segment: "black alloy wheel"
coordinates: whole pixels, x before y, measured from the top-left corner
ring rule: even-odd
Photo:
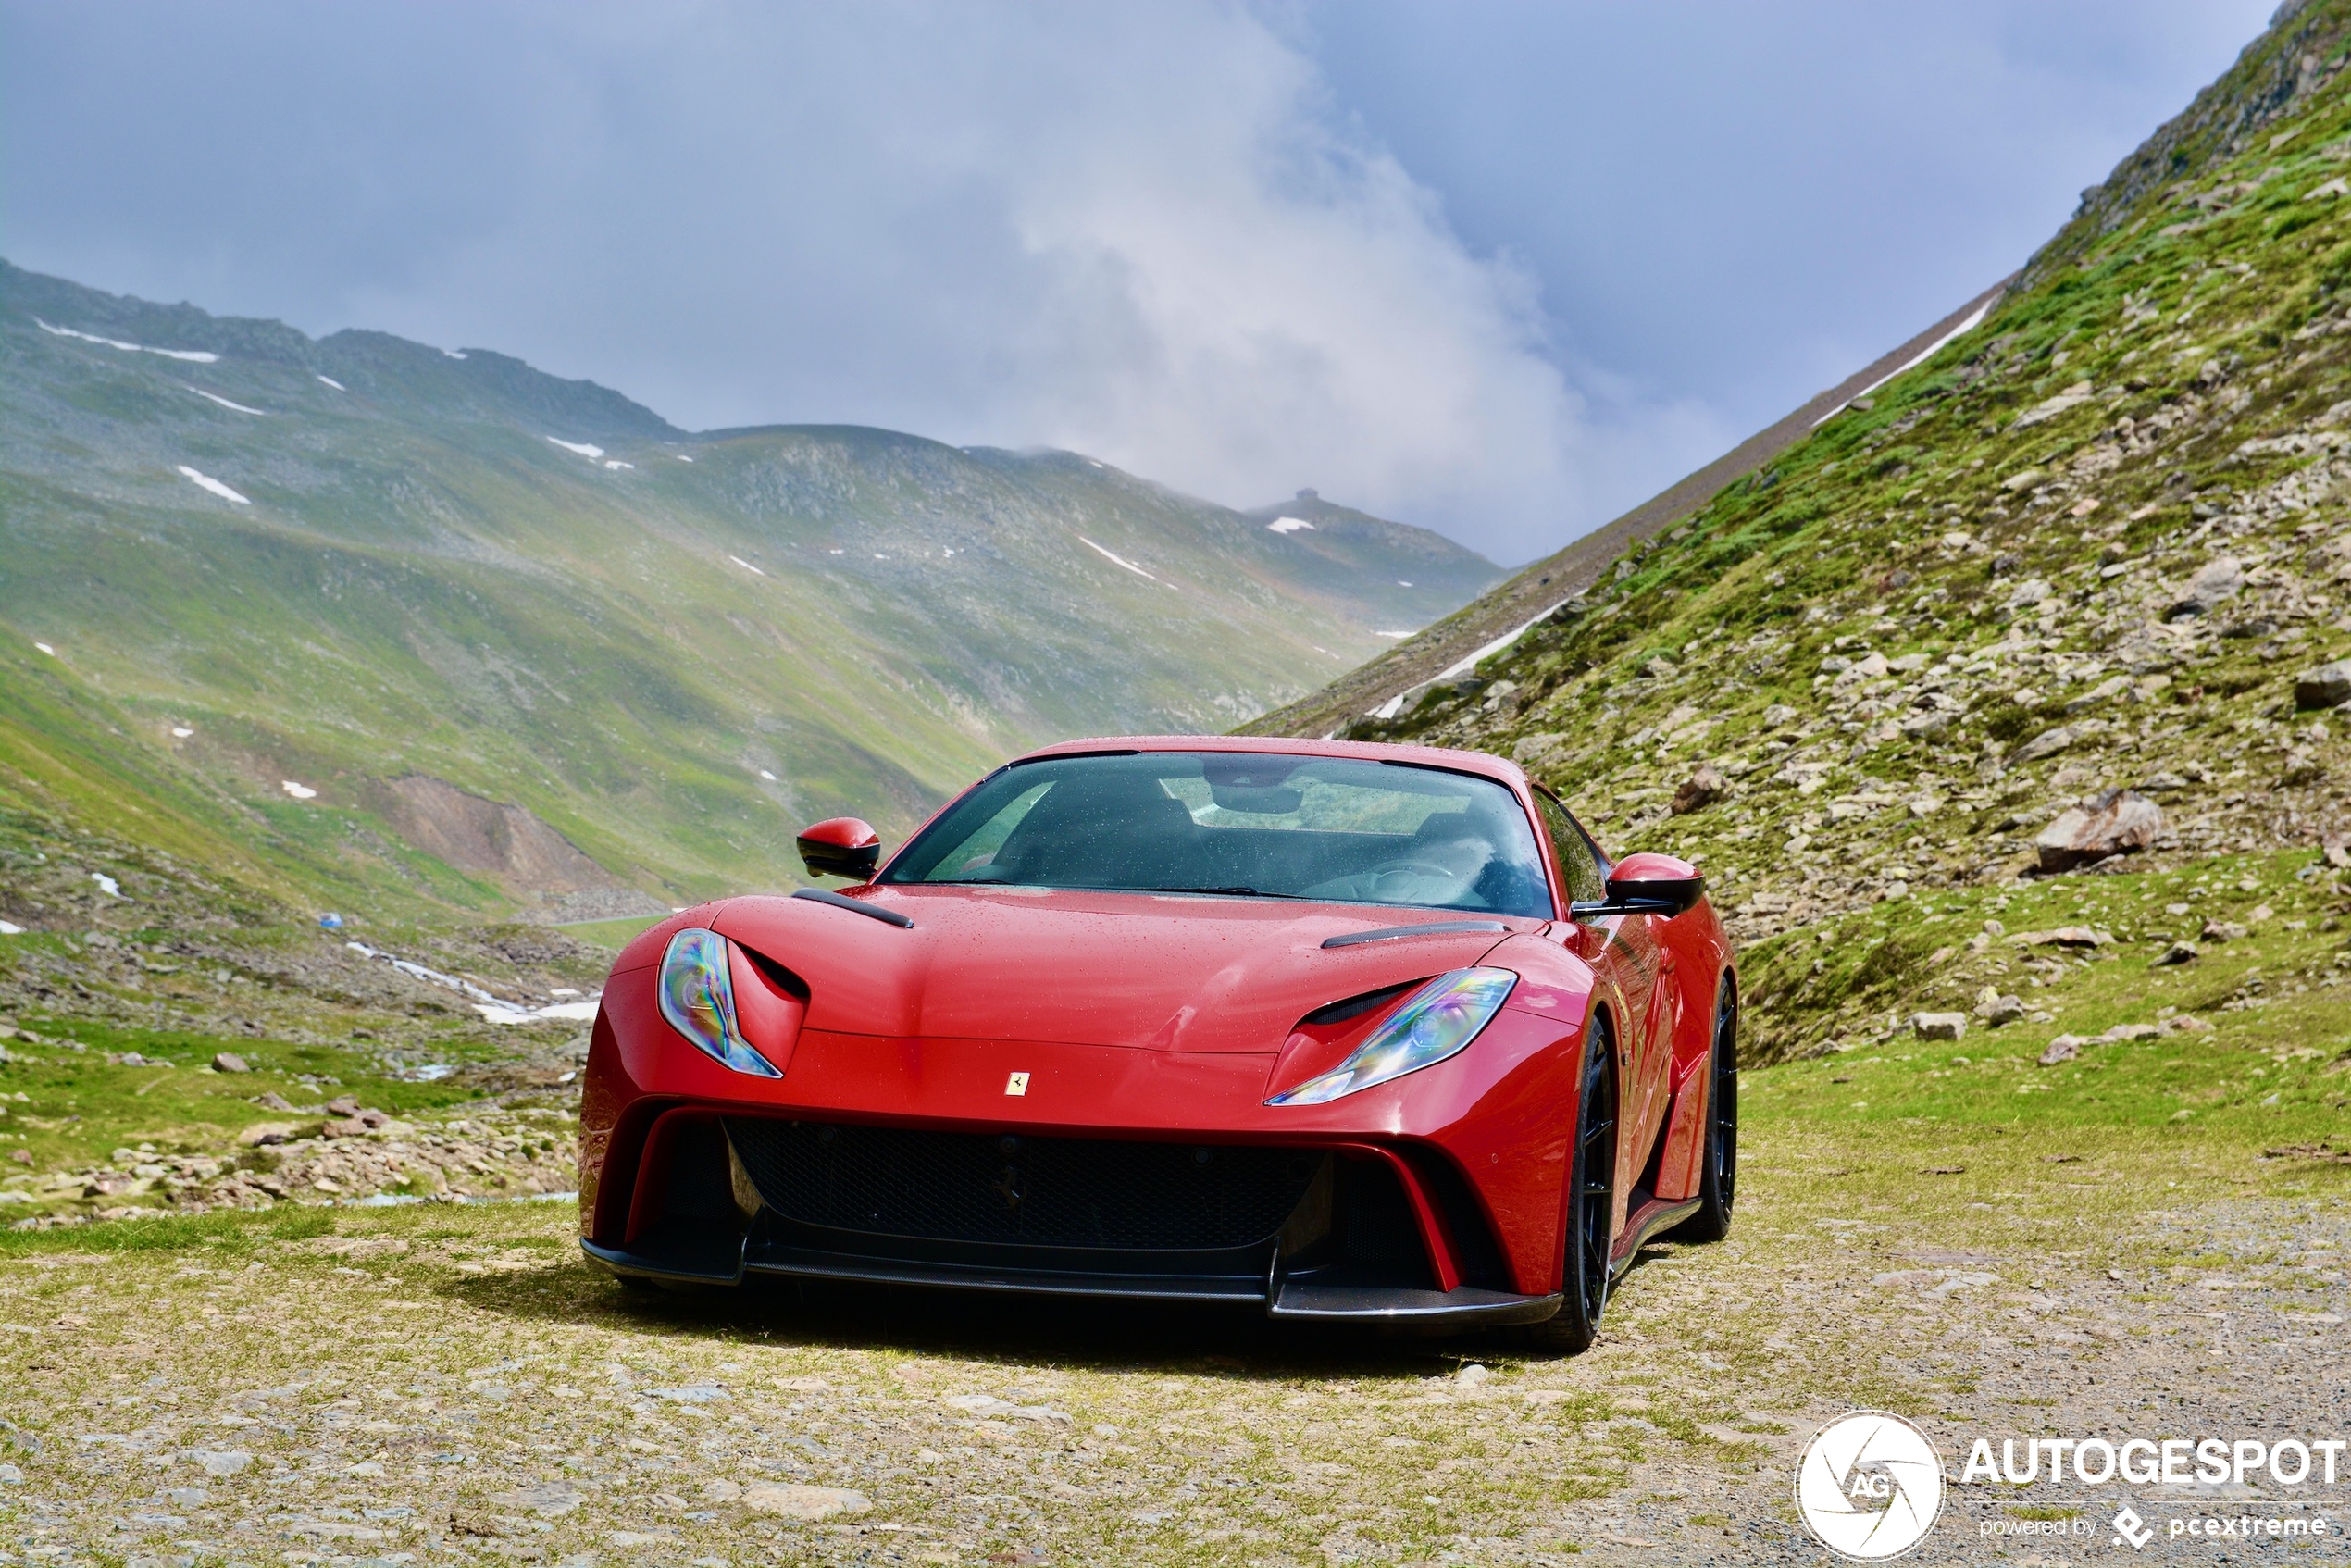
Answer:
[[[1730,1228],[1735,1195],[1737,1139],[1737,996],[1730,977],[1724,976],[1718,995],[1710,1067],[1707,1132],[1698,1211],[1673,1231],[1673,1239],[1704,1242],[1722,1239]]]
[[[1606,1015],[1596,1014],[1586,1037],[1566,1213],[1569,1228],[1561,1285],[1563,1302],[1555,1317],[1528,1326],[1528,1336],[1538,1347],[1575,1354],[1595,1342],[1610,1290],[1615,1200],[1618,1101],[1614,1044]]]

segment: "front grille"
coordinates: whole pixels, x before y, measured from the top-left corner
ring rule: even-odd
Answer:
[[[1129,1250],[1205,1251],[1269,1242],[1304,1196],[1325,1154],[1290,1149],[963,1134],[736,1117],[726,1124],[738,1156],[766,1206],[788,1220],[840,1230],[927,1240]]]

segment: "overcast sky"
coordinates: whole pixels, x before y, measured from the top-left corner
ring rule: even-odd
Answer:
[[[1305,485],[1519,562],[1601,523],[1924,326],[2022,262],[2093,183],[2258,32],[2274,0],[1982,0],[1975,4],[1478,4],[1362,0],[1245,5],[735,4],[250,3],[0,0],[0,255],[103,288],[330,330],[379,327],[447,347],[489,346],[616,387],[690,429],[776,422],[867,422],[967,443],[1071,446],[1226,504],[1259,505]]]

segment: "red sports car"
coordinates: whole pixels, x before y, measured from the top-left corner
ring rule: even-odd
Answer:
[[[1735,1166],[1737,995],[1731,950],[1692,865],[1657,853],[1611,864],[1560,802],[1503,759],[1457,751],[1326,741],[1162,736],[1079,741],[1039,750],[991,773],[939,812],[882,866],[873,829],[846,817],[808,828],[800,846],[812,872],[852,877],[852,890],[731,898],[669,917],[626,948],[605,988],[584,1079],[580,1190],[584,1251],[625,1283],[740,1282],[748,1273],[1003,1291],[1255,1304],[1277,1318],[1459,1327],[1522,1324],[1537,1341],[1577,1350],[1595,1336],[1611,1283],[1652,1235],[1716,1238],[1730,1223]]]

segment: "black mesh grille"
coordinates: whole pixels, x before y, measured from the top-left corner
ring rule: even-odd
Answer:
[[[850,1231],[937,1240],[1137,1250],[1213,1250],[1267,1242],[1297,1206],[1325,1155],[1299,1150],[958,1134],[739,1117],[727,1122],[737,1153],[768,1207],[789,1220]]]
[[[1399,1179],[1390,1167],[1365,1160],[1350,1160],[1340,1163],[1337,1200],[1338,1231],[1342,1255],[1350,1262],[1412,1267],[1424,1263],[1426,1255],[1418,1223]]]

